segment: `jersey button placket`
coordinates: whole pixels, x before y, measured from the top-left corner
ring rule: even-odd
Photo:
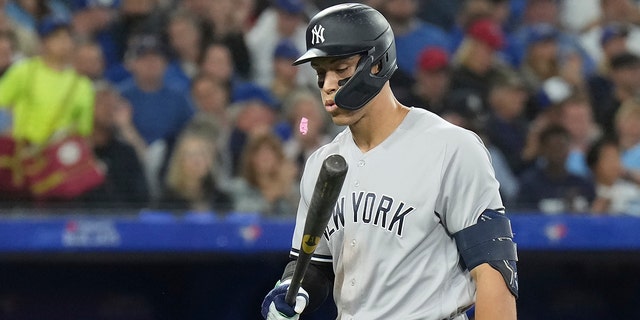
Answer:
[[[359,176],[361,171],[359,170],[357,170],[358,174],[355,176],[354,187],[359,188],[360,186],[360,181],[358,180],[358,176]],[[366,163],[364,159],[359,159],[357,163],[357,167],[360,168],[364,167]]]

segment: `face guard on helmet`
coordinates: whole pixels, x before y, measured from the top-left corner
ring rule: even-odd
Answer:
[[[356,110],[361,108],[378,94],[397,68],[394,35],[388,22],[381,13],[366,5],[352,3],[333,6],[321,11],[310,20],[306,33],[306,41],[307,51],[293,63],[297,65],[308,62],[312,59],[322,57],[332,57],[345,58],[355,55],[361,55],[355,73],[349,78],[340,80],[339,84],[341,87],[336,94],[335,99],[336,105],[342,108],[350,110]],[[371,74],[371,68],[377,64],[380,68],[376,74]]]

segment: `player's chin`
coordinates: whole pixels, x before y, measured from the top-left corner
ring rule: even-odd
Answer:
[[[347,126],[353,123],[354,122],[354,118],[351,112],[346,111],[342,112],[338,111],[339,112],[334,112],[330,113],[333,123],[338,126]]]

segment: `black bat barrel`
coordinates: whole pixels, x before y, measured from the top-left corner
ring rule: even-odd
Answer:
[[[300,287],[312,255],[316,248],[326,227],[344,182],[348,168],[346,161],[341,155],[335,154],[329,156],[324,160],[315,185],[308,211],[305,223],[303,236],[299,254],[294,272],[285,300],[289,305],[294,306],[297,293]]]

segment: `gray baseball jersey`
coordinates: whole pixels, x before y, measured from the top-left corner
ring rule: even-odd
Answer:
[[[468,272],[461,267],[459,255],[452,234],[475,223],[485,209],[504,210],[488,153],[479,137],[472,132],[453,125],[424,109],[412,108],[397,129],[379,145],[365,154],[357,147],[348,128],[341,133],[330,143],[317,150],[308,160],[301,183],[301,196],[292,244],[291,254],[297,257],[309,204],[322,161],[328,156],[335,153],[342,155],[350,166],[343,187],[323,237],[311,260],[332,264],[335,275],[334,296],[340,320],[366,320],[389,319],[417,320],[432,319],[466,319],[462,311],[474,303],[475,287]]]

